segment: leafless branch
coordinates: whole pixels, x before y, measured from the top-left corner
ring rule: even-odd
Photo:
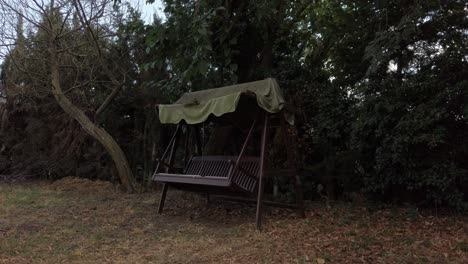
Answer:
[[[97,52],[98,58],[106,74],[109,78],[114,86],[112,91],[110,95],[108,96],[97,110],[96,112],[96,116],[100,114],[110,103],[120,91],[122,87],[122,85],[117,79],[104,61],[103,59],[102,52],[98,39],[93,30],[89,21],[86,16],[86,13],[80,0],[73,0],[73,4],[76,10],[81,23],[84,25],[87,30],[89,38],[93,42]],[[104,11],[104,8],[100,9]]]

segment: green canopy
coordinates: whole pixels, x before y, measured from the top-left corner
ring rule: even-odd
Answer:
[[[256,97],[257,104],[266,111],[272,113],[276,113],[282,110],[285,102],[278,84],[274,78],[268,78],[268,79],[252,82],[201,91],[182,94],[182,97],[173,104],[167,105],[159,105],[159,116],[161,123],[168,123],[177,124],[182,120],[189,124],[196,124],[206,121],[211,114],[218,116],[236,111],[241,95],[247,93],[253,93]]]

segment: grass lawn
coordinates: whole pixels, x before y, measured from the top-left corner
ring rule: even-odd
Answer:
[[[271,208],[266,210],[264,232],[256,232],[254,226],[254,206],[214,200],[208,207],[204,198],[197,195],[178,191],[169,191],[164,215],[156,215],[159,193],[129,194],[123,193],[109,183],[72,178],[66,178],[54,183],[30,183],[12,184],[0,183],[0,263],[228,263],[468,263],[468,217],[459,215],[437,215],[408,208],[370,209],[364,206],[338,203],[329,208],[318,202],[309,204],[306,219],[299,219],[293,211]]]

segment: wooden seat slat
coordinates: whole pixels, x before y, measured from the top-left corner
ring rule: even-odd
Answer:
[[[156,180],[161,182],[172,183],[184,183],[188,184],[207,185],[214,186],[229,187],[230,185],[229,181],[225,178],[208,176],[195,175],[179,174],[159,173]]]

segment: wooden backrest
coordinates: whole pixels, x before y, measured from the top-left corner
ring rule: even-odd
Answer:
[[[229,156],[194,156],[190,161],[185,170],[185,174],[206,176],[221,177],[227,177],[230,169],[232,165],[231,161],[235,161],[235,157]]]
[[[193,156],[186,168],[184,172],[186,174],[206,176],[223,177],[227,177],[232,165],[232,168],[237,160],[237,156]],[[251,165],[258,163],[258,157],[243,157],[240,163],[240,166],[250,170],[252,170],[254,166]],[[251,173],[255,173],[253,170]]]
[[[237,161],[237,156],[193,156],[185,170],[184,174],[217,177],[228,177],[231,170],[234,169],[235,162]],[[259,157],[243,157],[240,162],[238,169],[231,176],[232,182],[241,188],[253,192],[256,186],[259,168]]]
[[[246,157],[241,160],[239,168],[232,176],[232,182],[239,187],[245,190],[250,192],[254,192],[257,185],[258,176],[260,165],[260,157]]]

